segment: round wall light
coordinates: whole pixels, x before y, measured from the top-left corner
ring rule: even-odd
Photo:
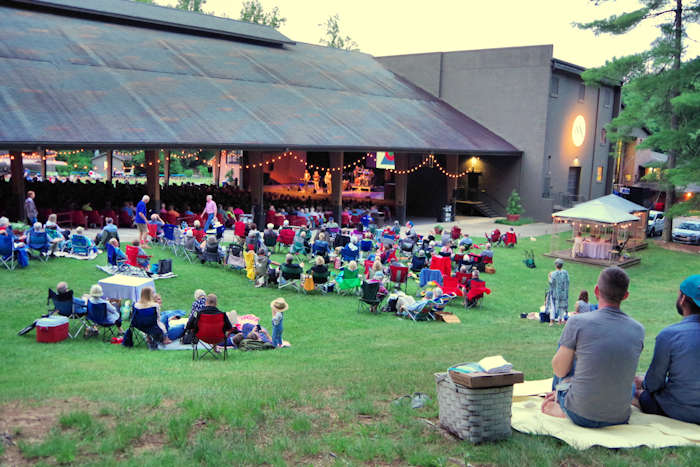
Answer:
[[[586,123],[584,118],[582,115],[578,115],[575,119],[572,128],[572,139],[574,146],[579,147],[583,144],[585,138],[586,130]]]

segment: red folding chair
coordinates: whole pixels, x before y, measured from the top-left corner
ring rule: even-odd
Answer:
[[[154,243],[158,241],[158,234],[157,236],[158,229],[158,225],[156,224],[152,224],[148,223],[147,225],[148,233]]]
[[[293,230],[289,228],[279,230],[278,243],[286,246],[290,249],[293,244],[295,234]]]
[[[430,265],[429,269],[433,269],[441,271],[443,277],[447,277],[451,276],[452,269],[451,268],[451,259],[448,257],[444,257],[437,255],[432,256]]]
[[[517,237],[515,233],[510,231],[505,233],[505,246],[508,247],[512,247],[516,245],[517,243]]]
[[[203,230],[197,230],[193,229],[193,235],[197,242],[197,243],[201,243],[205,239],[206,235],[206,232]]]
[[[367,279],[371,279],[369,276],[371,268],[374,265],[372,264],[375,262],[368,259],[364,261],[364,266],[365,276]]]
[[[390,265],[390,282],[397,285],[400,290],[401,284],[404,284],[404,290],[407,291],[407,284],[408,274],[409,268],[406,266]]]
[[[245,238],[245,229],[246,225],[245,223],[241,221],[237,221],[234,225],[234,235],[241,238]]]
[[[350,223],[352,227],[357,227],[355,226],[361,225],[361,216],[357,215],[353,215],[351,216],[350,217]]]
[[[208,355],[212,356],[215,360],[219,357],[215,351],[217,345],[223,344],[224,349],[223,354],[223,360],[226,360],[227,352],[227,334],[224,330],[225,324],[225,313],[207,314],[200,313],[197,322],[197,330],[192,344],[193,354],[193,360],[201,359]],[[198,343],[202,343],[204,353],[200,356]]]
[[[463,296],[463,290],[459,283],[458,279],[455,277],[449,276],[443,276],[443,284],[442,289],[444,294]]]
[[[341,226],[344,227],[350,227],[351,225],[351,218],[349,214],[344,212],[341,215]]]
[[[87,211],[87,223],[90,225],[94,225],[98,228],[102,228],[104,225],[104,218],[98,211],[94,210],[92,211]]]
[[[280,214],[276,214],[273,218],[272,222],[275,228],[277,228],[281,227],[284,223],[285,219],[286,219],[284,215]]]
[[[141,266],[138,261],[140,259],[146,259],[150,262],[151,255],[138,255],[138,247],[131,245],[126,245],[125,252],[127,259],[125,263],[136,268],[145,269],[145,267]]]
[[[484,294],[490,294],[491,290],[485,286],[485,282],[479,279],[472,279],[469,283],[469,289],[467,293],[467,304],[472,303],[471,307],[472,306],[478,306],[483,298]]]

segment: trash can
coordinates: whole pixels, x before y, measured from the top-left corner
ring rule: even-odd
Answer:
[[[439,213],[438,218],[438,222],[453,222],[455,216],[454,212],[454,208],[452,204],[446,204],[441,207]]]

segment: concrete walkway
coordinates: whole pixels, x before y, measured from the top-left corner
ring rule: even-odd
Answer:
[[[445,223],[439,223],[446,229],[450,231],[455,224],[461,228],[463,233],[467,233],[471,236],[483,236],[485,232],[490,232],[497,228],[503,232],[510,226],[495,223],[496,218],[458,216],[455,222]],[[556,232],[562,232],[570,230],[571,226],[567,224],[561,224],[533,223],[521,226],[516,226],[515,230],[518,235],[522,237],[539,236],[549,234]],[[422,235],[429,233],[438,222],[428,218],[417,218],[412,220],[418,233]],[[138,238],[137,230],[134,228],[119,228],[119,233],[121,241],[130,242]],[[224,241],[229,242],[233,241],[233,233],[232,229],[226,229],[224,236]],[[86,234],[89,238],[93,239],[100,230],[98,229],[87,229]]]

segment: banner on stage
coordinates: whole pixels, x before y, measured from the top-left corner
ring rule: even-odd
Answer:
[[[394,152],[376,152],[376,168],[381,169],[395,169]]]

